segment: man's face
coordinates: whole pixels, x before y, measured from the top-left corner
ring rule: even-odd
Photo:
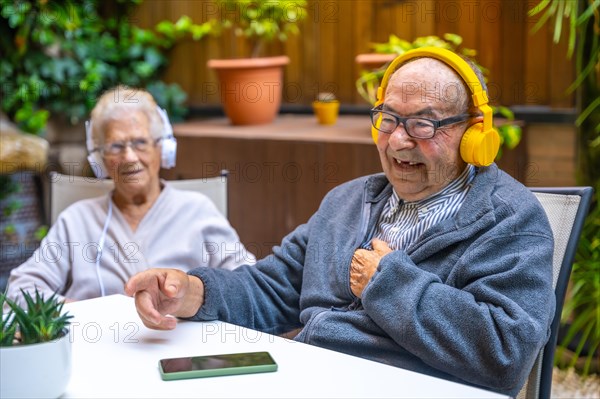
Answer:
[[[466,165],[460,156],[459,148],[461,139],[466,127],[466,123],[458,123],[439,128],[432,139],[416,139],[409,136],[402,123],[390,134],[379,132],[377,147],[384,172],[400,198],[406,201],[414,201],[423,199],[440,191],[463,171]],[[459,78],[448,66],[437,60],[424,58],[413,61],[403,66],[392,75],[385,94],[384,109],[403,117],[418,117],[439,120],[467,112],[463,107],[465,91]]]

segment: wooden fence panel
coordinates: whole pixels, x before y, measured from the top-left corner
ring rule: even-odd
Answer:
[[[549,75],[550,53],[550,48],[553,44],[550,37],[551,31],[548,24],[544,24],[539,31],[534,34],[527,35],[527,51],[536,53],[536,57],[527,57],[525,60],[525,73],[524,96],[523,104],[531,105],[542,104],[547,104],[550,102],[549,89],[550,79]],[[535,24],[540,18],[540,14],[529,19],[528,29],[531,30]]]
[[[464,46],[477,49],[479,62],[489,70],[490,97],[494,102],[506,105],[546,105],[552,107],[573,107],[573,96],[566,95],[565,91],[574,78],[573,61],[566,59],[566,41],[558,45],[553,44],[549,29],[545,27],[535,35],[531,35],[531,28],[537,19],[527,17],[527,11],[538,1],[494,0],[437,0],[415,1],[389,0],[308,0],[308,16],[301,24],[301,36],[290,39],[286,44],[273,43],[264,52],[268,55],[286,53],[291,59],[291,64],[286,68],[284,92],[284,101],[290,104],[308,106],[319,91],[335,91],[342,103],[367,105],[356,93],[355,82],[360,70],[353,60],[357,54],[369,52],[371,43],[386,41],[391,33],[410,41],[419,36],[458,33],[464,38]],[[197,107],[219,104],[219,89],[215,74],[205,66],[210,58],[228,58],[249,50],[242,41],[227,33],[219,38],[211,38],[196,42],[189,40],[179,43],[170,54],[170,64],[163,77],[169,82],[177,82],[189,95],[189,105]],[[139,5],[134,18],[141,26],[150,27],[165,19],[175,20],[182,15],[189,15],[196,23],[231,12],[217,8],[211,0],[149,1]]]
[[[504,57],[501,51],[502,45],[501,33],[502,31],[501,2],[498,0],[482,0],[479,4],[480,8],[476,12],[476,18],[480,21],[479,40],[477,44],[477,58],[480,64],[489,70],[488,83],[488,94],[491,101],[497,103],[501,101],[501,95],[502,91],[499,85],[498,78],[501,72],[501,61]]]

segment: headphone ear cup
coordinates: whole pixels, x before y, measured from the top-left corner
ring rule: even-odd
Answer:
[[[381,124],[382,119],[382,115],[380,115],[377,120],[376,123],[376,128],[375,126],[371,126],[371,132],[372,138],[375,144],[379,143],[378,142],[378,139],[379,133],[378,129]]]
[[[161,167],[168,169],[174,167],[176,162],[176,158],[177,144],[176,140],[173,136],[169,136],[171,137],[164,138],[161,143]]]
[[[460,146],[460,153],[463,160],[468,163],[478,167],[489,166],[494,160],[498,152],[500,143],[499,135],[496,130],[492,129],[483,132],[483,123],[476,123],[468,128],[463,135]]]
[[[87,159],[94,174],[98,179],[104,179],[108,177],[107,170],[101,155],[97,152],[94,152],[88,155]]]

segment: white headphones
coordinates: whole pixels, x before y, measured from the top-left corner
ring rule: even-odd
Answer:
[[[174,167],[176,162],[177,143],[173,134],[173,130],[168,118],[166,111],[157,106],[157,110],[163,122],[164,130],[161,140],[161,167],[168,169]],[[91,168],[97,178],[102,179],[109,177],[101,155],[97,148],[95,148],[92,136],[92,124],[91,120],[85,121],[86,137],[86,145],[89,156],[87,158]]]

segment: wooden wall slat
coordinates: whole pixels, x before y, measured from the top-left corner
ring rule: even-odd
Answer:
[[[526,2],[507,1],[502,3],[503,10],[501,19],[502,27],[501,36],[502,40],[501,44],[510,49],[510,57],[506,56],[502,57],[502,73],[500,76],[499,86],[501,90],[499,101],[504,105],[522,104],[524,100],[523,88],[524,84],[524,67],[523,62],[514,62],[517,60],[523,60],[526,54],[525,43],[525,29],[520,17],[526,14]]]
[[[436,2],[434,9],[434,16],[436,24],[436,34],[440,36],[445,33],[458,33],[460,23],[457,19],[455,12],[460,2]],[[431,15],[429,7],[426,12]]]
[[[390,11],[391,7],[393,7],[393,2],[384,0],[374,0],[373,3],[374,11],[370,22],[373,30],[371,37],[371,42],[384,42],[388,40],[390,33],[396,32],[397,27],[394,24],[392,13]]]
[[[490,96],[493,101],[505,105],[527,104],[560,107],[573,107],[573,96],[563,94],[573,79],[573,61],[566,59],[566,39],[559,45],[553,44],[548,27],[534,35],[529,32],[534,21],[526,15],[532,2],[493,0],[459,0],[455,1],[433,0],[417,1],[379,0],[308,0],[308,17],[300,24],[301,36],[290,39],[286,44],[272,44],[266,50],[266,54],[286,53],[291,59],[291,64],[286,68],[284,101],[299,105],[309,105],[318,91],[329,90],[333,87],[342,103],[367,105],[357,94],[354,83],[360,71],[353,61],[357,54],[368,52],[370,43],[387,41],[391,33],[411,41],[416,37],[435,34],[456,33],[464,37],[464,46],[477,49],[479,62],[490,70]],[[222,37],[205,39],[200,42],[183,41],[170,54],[171,62],[164,75],[166,81],[179,83],[189,96],[188,105],[199,107],[219,104],[219,97],[216,75],[205,67],[210,58],[227,58],[235,56],[241,50],[247,50],[242,41],[227,34]],[[140,5],[132,18],[143,27],[152,27],[163,19],[175,20],[185,13],[198,23],[220,14],[212,0],[146,1]]]
[[[549,49],[550,60],[549,71],[551,81],[549,85],[550,105],[561,108],[570,106],[571,102],[571,96],[566,93],[566,91],[572,81],[575,79],[573,66],[573,62],[567,58],[568,45],[567,40],[569,27],[567,23],[564,23],[562,29],[563,39],[557,44],[553,44]],[[561,78],[555,79],[555,77],[562,77],[568,77],[568,79]]]
[[[354,23],[352,31],[354,46],[352,50],[354,53],[351,60],[346,60],[345,63],[347,66],[352,68],[352,79],[356,80],[360,75],[361,68],[353,61],[357,54],[366,53],[371,50],[371,39],[372,31],[371,26],[371,21],[374,11],[371,2],[367,1],[355,1],[353,9],[354,13],[353,18]],[[352,92],[352,103],[367,104],[360,96],[354,86],[352,86],[350,91]]]
[[[317,48],[317,59],[313,60],[317,64],[318,76],[316,81],[316,85],[313,89],[313,94],[309,99],[310,102],[315,97],[318,92],[329,91],[335,91],[336,88],[343,83],[338,76],[338,63],[340,60],[341,45],[338,30],[340,26],[341,16],[341,10],[346,8],[347,4],[343,3],[344,7],[339,7],[335,10],[335,14],[330,14],[329,10],[321,14],[318,23],[318,35],[315,44]]]
[[[408,2],[406,6],[405,5],[407,14],[412,14],[413,31],[411,37],[420,37],[430,35],[436,30],[436,22],[434,16],[427,14],[428,10],[435,10],[435,0],[425,0],[418,2]]]
[[[550,61],[549,56],[549,48],[552,44],[550,36],[551,32],[548,24],[544,24],[539,30],[535,32],[531,31],[540,18],[540,14],[529,18],[526,27],[527,34],[526,39],[527,53],[524,61],[525,65],[525,87],[524,104],[532,105],[535,104],[545,104],[549,103],[549,70],[548,66]]]
[[[475,2],[469,2],[465,3],[457,3],[463,6],[455,8],[459,14],[455,15],[449,14],[453,12],[450,8],[447,12],[448,16],[457,19],[458,23],[454,32],[459,34],[463,39],[463,45],[468,48],[476,48],[480,47],[479,38],[481,16],[479,15],[481,11],[479,5]]]
[[[397,4],[389,4],[386,12],[390,14],[392,23],[391,30],[385,34],[382,34],[384,37],[383,41],[387,41],[390,32],[401,38],[414,37],[415,25],[415,19],[410,15],[414,12],[419,12],[419,8],[423,6],[418,3],[416,11],[414,2],[397,2]]]
[[[478,18],[480,19],[479,43],[475,49],[477,50],[477,59],[480,64],[488,69],[488,94],[491,102],[498,103],[502,92],[500,84],[500,78],[502,71],[502,63],[501,61],[504,57],[502,49],[502,41],[501,34],[502,30],[501,11],[501,0],[482,0],[479,4]]]
[[[576,179],[575,161],[577,154],[577,136],[575,126],[544,124],[536,124],[528,128],[527,152],[529,156],[529,163],[523,183],[529,186],[571,186],[577,184]]]
[[[344,98],[351,99],[356,91],[352,85],[347,84],[347,82],[354,82],[356,78],[354,62],[345,62],[348,60],[352,60],[356,54],[354,52],[355,45],[353,35],[345,28],[346,24],[337,24],[336,28],[337,42],[331,46],[335,49],[337,44],[338,56],[335,60],[336,62],[336,76],[331,83],[331,86],[335,88],[334,92],[338,98]],[[349,26],[354,26],[354,14],[353,10],[356,2],[349,2],[339,9],[339,20],[348,22]]]

